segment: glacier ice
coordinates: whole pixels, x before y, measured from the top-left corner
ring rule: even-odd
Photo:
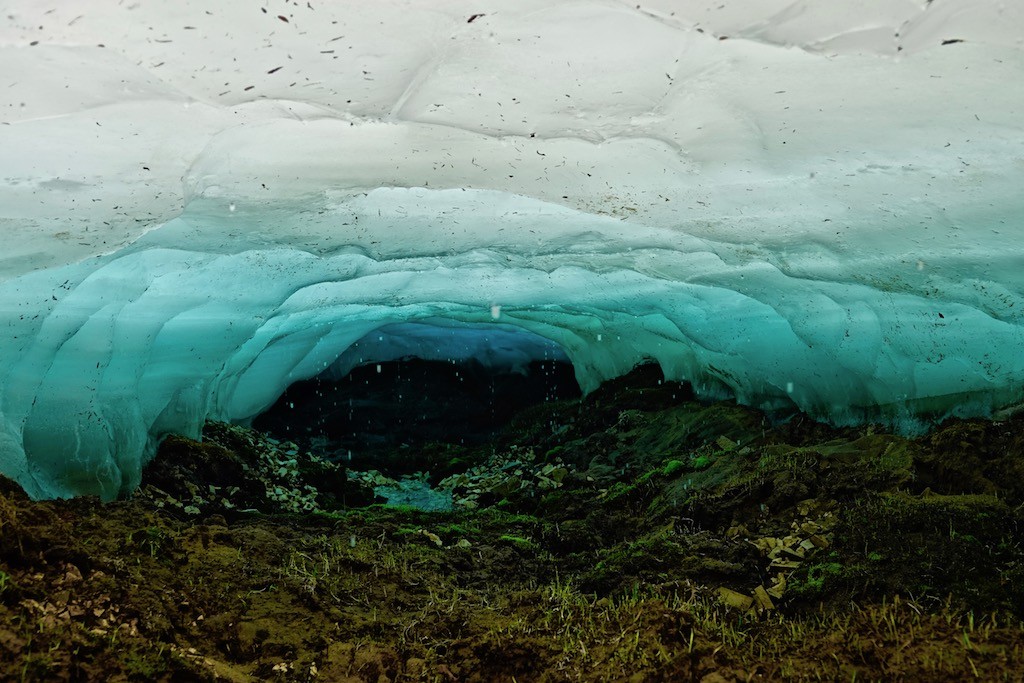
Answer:
[[[244,421],[258,415],[295,380],[408,351],[489,358],[506,364],[564,352],[585,390],[650,358],[707,397],[728,396],[764,408],[795,407],[837,423],[984,414],[1024,401],[1024,87],[1024,5],[991,0],[760,0],[627,3],[591,0],[457,3],[428,0],[289,5],[283,19],[250,3],[42,3],[12,0],[0,38],[7,79],[0,119],[0,469],[36,497],[129,493],[164,434],[197,435],[205,418]]]
[[[319,373],[323,379],[342,380],[356,367],[373,362],[379,363],[410,358],[457,363],[473,360],[491,372],[527,374],[529,365],[533,360],[571,361],[558,344],[540,335],[500,323],[500,305],[494,305],[491,312],[494,322],[479,324],[459,324],[443,318],[435,320],[426,319],[413,323],[398,323],[379,328],[353,343],[332,363]]]

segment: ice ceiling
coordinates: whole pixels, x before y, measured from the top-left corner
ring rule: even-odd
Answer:
[[[1024,360],[1024,3],[997,0],[688,0],[643,2],[530,0],[322,2],[168,2],[11,0],[0,28],[3,81],[0,111],[0,470],[37,496],[130,493],[163,434],[197,435],[205,418],[245,420],[266,409],[292,381],[318,374],[370,331],[420,324],[434,340],[446,326],[469,322],[471,331],[525,329],[524,354],[553,342],[572,359],[584,390],[648,357],[707,396],[728,396],[764,408],[791,405],[835,422],[990,412],[1023,400]]]

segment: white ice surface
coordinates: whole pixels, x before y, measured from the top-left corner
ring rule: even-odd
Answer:
[[[0,469],[36,496],[129,493],[159,440],[170,431],[196,436],[205,418],[246,420],[268,407],[288,384],[331,366],[356,341],[385,326],[426,321],[519,327],[558,344],[573,362],[585,390],[649,357],[702,392],[771,408],[793,405],[833,422],[987,413],[1024,400],[1024,3],[997,0],[657,0],[641,4],[601,0],[298,2],[153,2],[9,0],[0,29],[0,363]],[[523,340],[523,354],[544,352]]]

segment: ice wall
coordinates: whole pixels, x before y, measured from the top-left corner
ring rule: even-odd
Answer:
[[[427,319],[413,323],[398,323],[377,329],[352,344],[318,376],[336,380],[344,378],[356,367],[373,363],[415,358],[426,360],[457,363],[472,360],[494,373],[510,373],[527,374],[530,363],[534,361],[550,361],[569,362],[569,358],[558,344],[546,338],[517,327],[504,325],[498,322],[501,314],[500,305],[492,309],[493,322],[478,324],[455,323],[447,318]]]
[[[527,330],[565,350],[585,390],[649,357],[702,393],[767,407],[794,406],[835,422],[987,413],[1024,401],[1024,197],[1024,5],[993,0],[771,0],[626,3],[599,1],[300,3],[46,3],[13,0],[0,31],[0,59],[7,77],[0,112],[0,467],[35,496],[128,493],[163,434],[197,434],[205,418],[245,420],[267,408],[289,383],[329,368],[356,341],[385,326],[444,321]]]

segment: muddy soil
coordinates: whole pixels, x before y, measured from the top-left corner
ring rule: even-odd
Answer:
[[[651,368],[642,368],[581,400],[551,401],[526,410],[495,438],[476,445],[433,443],[415,447],[427,467],[415,480],[450,497],[450,508],[433,512],[378,504],[381,482],[403,481],[399,472],[350,470],[304,447],[236,426],[209,424],[202,442],[167,438],[133,499],[106,504],[92,499],[32,502],[12,482],[0,481],[0,680],[206,681],[704,681],[796,680],[1015,681],[1024,679],[1024,546],[1024,419],[946,422],[922,438],[906,439],[871,427],[837,430],[797,417],[783,424],[736,404],[697,404],[686,386],[666,382]]]

